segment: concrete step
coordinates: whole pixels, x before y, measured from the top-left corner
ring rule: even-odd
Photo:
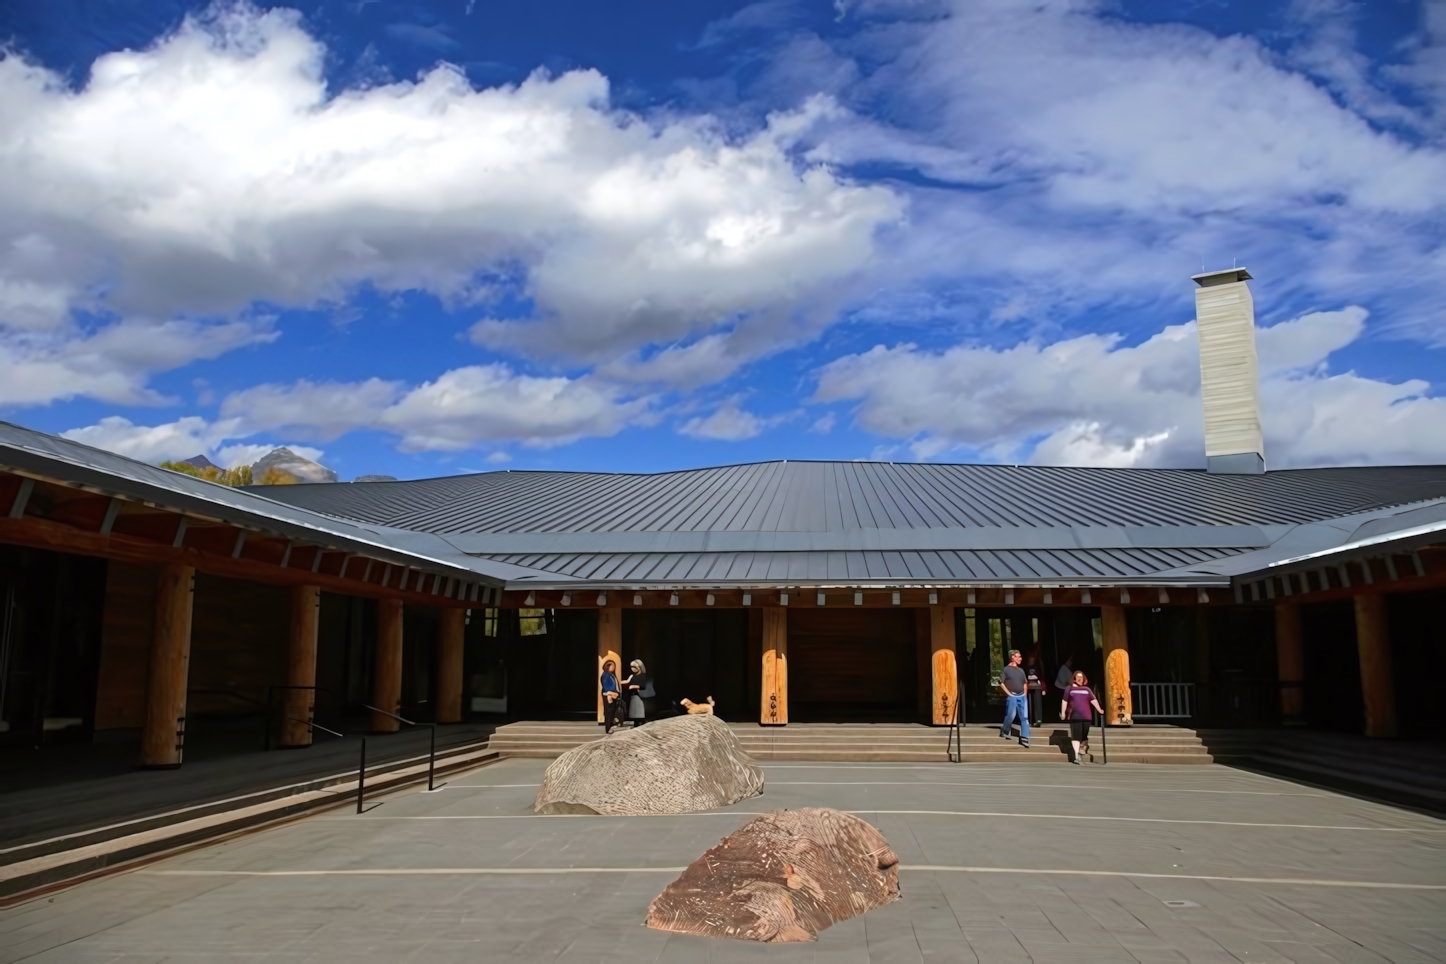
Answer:
[[[26,899],[40,891],[109,873],[135,861],[284,821],[318,810],[355,805],[356,770],[332,776],[265,790],[68,835],[37,841],[0,851],[0,906]],[[427,781],[429,757],[422,755],[367,768],[364,793],[369,798]],[[497,761],[502,756],[482,740],[437,752],[435,774],[440,775],[471,770]]]
[[[798,725],[773,729],[737,724],[733,728],[743,750],[758,761],[883,762],[946,762],[949,757],[949,730],[915,725],[873,726],[846,725]],[[1112,730],[1108,737],[1111,761],[1189,765],[1213,762],[1213,756],[1192,733],[1174,728],[1142,729],[1135,732]],[[1067,762],[1067,731],[1056,727],[1035,729],[1030,748],[1019,747],[1015,739],[1000,739],[996,728],[965,728],[960,735],[963,762]],[[531,758],[553,758],[581,744],[603,738],[601,731],[586,724],[568,722],[513,724],[499,728],[489,744],[504,755]]]

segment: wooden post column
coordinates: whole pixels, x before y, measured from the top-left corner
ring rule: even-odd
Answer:
[[[289,635],[287,683],[289,687],[307,687],[303,689],[287,689],[283,700],[284,716],[282,723],[280,746],[285,747],[306,747],[312,745],[312,734],[309,724],[315,712],[315,687],[320,595],[320,588],[315,586],[297,586],[292,589]]]
[[[377,633],[374,663],[374,683],[372,705],[392,713],[399,713],[402,681],[403,603],[395,599],[379,599],[377,603]],[[396,732],[400,727],[399,721],[381,713],[371,712],[371,730],[375,732]]]
[[[438,634],[436,642],[436,703],[434,723],[459,723],[462,719],[464,650],[466,610],[455,608],[442,608],[438,614]]]
[[[1363,695],[1366,735],[1373,737],[1396,737],[1397,725],[1391,648],[1387,634],[1387,624],[1383,596],[1378,593],[1365,593],[1354,596],[1356,630]]]
[[[958,675],[956,657],[956,637],[955,606],[936,605],[929,608],[930,622],[930,643],[932,678],[932,724],[937,725],[947,725],[952,722],[958,695]]]
[[[1302,626],[1299,604],[1282,602],[1275,605],[1275,622],[1280,703],[1283,723],[1300,723],[1304,715],[1303,691],[1304,665]]]
[[[143,724],[139,765],[151,768],[175,768],[181,765],[183,756],[194,584],[194,569],[189,566],[171,564],[161,567],[156,593],[154,633],[149,654],[148,682]]]
[[[786,725],[788,721],[787,623],[787,610],[782,607],[768,607],[763,609],[762,673],[760,723],[766,725]]]
[[[617,604],[598,608],[597,641],[597,664],[594,685],[597,692],[597,723],[604,723],[604,708],[600,680],[603,664],[609,660],[613,661],[620,680],[627,674],[621,662],[622,614],[621,609]],[[610,600],[614,594],[609,593]]]
[[[1130,689],[1130,676],[1127,625],[1123,607],[1118,605],[1101,605],[1101,612],[1104,661],[1104,699],[1105,719],[1109,725],[1132,725],[1132,695]]]

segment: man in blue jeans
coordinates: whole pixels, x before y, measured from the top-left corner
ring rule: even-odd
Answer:
[[[1027,748],[1029,744],[1030,727],[1027,700],[1027,677],[1025,671],[1020,668],[1021,654],[1018,650],[1009,650],[1008,663],[1001,672],[1000,687],[1006,697],[1006,705],[1004,717],[1000,732],[1001,739],[1011,737],[1013,720],[1018,717],[1020,725],[1020,745]]]

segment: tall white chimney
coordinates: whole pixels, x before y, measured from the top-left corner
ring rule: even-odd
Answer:
[[[1247,283],[1252,277],[1245,268],[1232,268],[1192,276],[1198,286],[1195,293],[1200,351],[1207,471],[1218,474],[1259,474],[1265,471],[1264,448],[1259,414],[1257,353],[1255,348],[1253,300]]]

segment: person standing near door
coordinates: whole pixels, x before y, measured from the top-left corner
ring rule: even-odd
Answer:
[[[1039,671],[1037,661],[1034,656],[1030,656],[1025,663],[1025,668],[1029,713],[1029,718],[1034,726],[1041,726],[1043,722],[1043,695],[1045,691],[1045,687]]]
[[[1057,672],[1055,680],[1056,690],[1062,694],[1070,686],[1074,675],[1073,666],[1073,654],[1066,659]]]
[[[603,710],[605,735],[610,734],[612,729],[622,724],[624,707],[619,688],[619,681],[615,671],[616,666],[613,660],[609,659],[603,663],[600,679],[601,694],[603,701]]]
[[[1020,668],[1021,654],[1018,650],[1010,650],[1008,654],[1008,663],[1001,672],[1000,687],[1006,698],[1006,707],[1000,734],[1001,738],[1009,738],[1012,734],[1012,723],[1017,714],[1020,725],[1020,746],[1029,748],[1030,727],[1027,700],[1027,678],[1024,670]]]
[[[644,724],[649,716],[648,711],[655,695],[653,683],[642,660],[633,660],[630,664],[631,675],[621,684],[629,691],[627,716],[635,728]]]

